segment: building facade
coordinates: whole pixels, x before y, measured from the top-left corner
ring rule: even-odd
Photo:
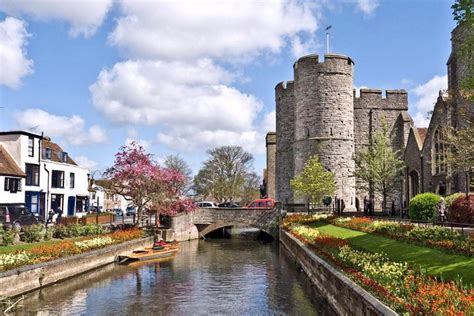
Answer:
[[[11,132],[0,132],[0,145],[16,164],[24,175],[20,182],[21,186],[21,193],[15,201],[16,204],[25,206],[39,217],[46,219],[49,209],[56,211],[61,209],[64,216],[71,216],[86,209],[88,202],[88,170],[77,165],[73,159],[58,145],[49,138],[38,134],[22,131],[13,131]],[[11,198],[5,198],[0,194],[0,204],[12,203]],[[4,180],[4,192],[7,187],[7,180]],[[1,163],[5,163],[3,157]]]
[[[317,54],[300,57],[294,64],[294,81],[279,82],[275,88],[276,118],[275,185],[275,198],[285,204],[300,204],[308,202],[294,197],[290,185],[290,180],[303,169],[308,158],[313,155],[318,155],[324,167],[335,174],[336,190],[335,199],[344,200],[345,210],[361,210],[369,193],[356,188],[359,180],[354,177],[355,166],[353,157],[355,152],[371,144],[373,134],[385,126],[388,130],[393,149],[398,152],[406,164],[404,172],[396,182],[396,192],[389,197],[388,206],[396,210],[406,207],[409,199],[420,192],[431,191],[445,195],[453,192],[464,191],[465,176],[461,174],[453,174],[446,163],[447,154],[450,149],[442,132],[442,127],[465,127],[474,113],[474,105],[460,93],[460,81],[466,78],[468,72],[467,59],[458,53],[462,44],[467,36],[473,36],[473,29],[461,24],[452,33],[452,53],[448,61],[448,93],[440,92],[428,129],[416,128],[408,112],[408,96],[406,90],[394,90],[362,89],[357,97],[353,84],[353,60],[347,56],[331,54],[325,55],[322,61]],[[380,208],[381,199],[376,196],[375,207]],[[267,173],[271,173],[272,165],[267,165]],[[274,155],[268,149],[266,155]],[[272,160],[267,157],[267,162]]]

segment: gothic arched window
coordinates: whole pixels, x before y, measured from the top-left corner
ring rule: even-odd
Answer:
[[[437,128],[434,134],[433,139],[433,154],[432,158],[433,162],[433,173],[435,174],[446,173],[448,170],[447,161],[448,157],[448,153],[449,147],[446,141],[442,131],[440,128]]]

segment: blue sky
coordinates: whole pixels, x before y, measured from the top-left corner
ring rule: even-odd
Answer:
[[[325,27],[331,24],[331,51],[350,56],[355,62],[354,86],[387,89],[406,89],[409,93],[410,113],[418,127],[427,125],[426,113],[432,108],[439,90],[447,87],[446,62],[450,52],[450,33],[454,26],[450,8],[452,1],[438,0],[412,1],[406,0],[288,1],[201,1],[161,2],[121,0],[79,1],[0,0],[0,130],[29,129],[49,135],[83,165],[93,170],[105,168],[113,163],[113,156],[119,147],[132,140],[140,141],[159,161],[169,154],[180,154],[196,173],[210,148],[226,144],[240,145],[255,155],[255,169],[260,174],[265,164],[265,132],[274,128],[274,87],[278,82],[293,79],[292,66],[297,57],[309,53],[323,54],[325,50]]]

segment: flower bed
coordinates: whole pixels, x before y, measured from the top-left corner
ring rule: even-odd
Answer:
[[[334,225],[355,230],[381,235],[393,239],[437,249],[466,256],[472,256],[474,253],[474,240],[472,236],[468,236],[457,230],[453,230],[448,228],[432,226],[428,227],[419,226],[412,224],[407,224],[395,222],[379,220],[375,220],[365,217],[359,217],[345,218],[340,217],[336,218],[330,218],[329,221]]]
[[[142,237],[142,231],[138,229],[132,229],[128,230],[118,231],[101,236],[83,238],[79,240],[63,240],[57,243],[33,247],[27,251],[18,251],[10,253],[0,254],[0,271],[10,270],[24,265],[33,264],[54,260],[59,258],[78,254],[110,245]]]
[[[341,270],[352,279],[389,305],[398,312],[416,315],[472,315],[474,311],[474,289],[467,289],[453,282],[442,282],[413,269],[406,262],[395,262],[390,260],[383,253],[373,253],[353,249],[346,240],[323,235],[314,228],[309,227],[301,228],[305,225],[293,219],[288,219],[282,228],[289,232],[330,263]],[[305,218],[305,222],[311,222],[309,218]],[[365,222],[361,219],[360,223]]]

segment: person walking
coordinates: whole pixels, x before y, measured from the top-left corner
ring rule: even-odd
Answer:
[[[57,215],[56,222],[59,225],[61,222],[61,220],[63,212],[61,208],[59,207],[58,207],[56,212],[58,216]]]
[[[46,226],[48,226],[48,224],[53,223],[53,218],[55,213],[53,209],[49,209],[51,210],[48,213],[48,217],[46,222]]]

